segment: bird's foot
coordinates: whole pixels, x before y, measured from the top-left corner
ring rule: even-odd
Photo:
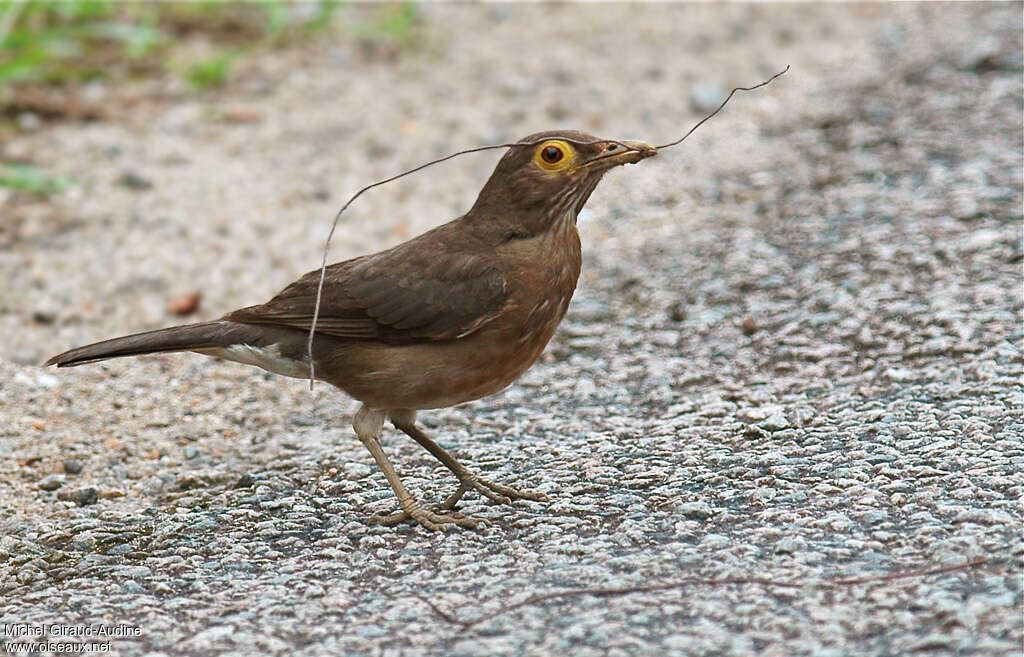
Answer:
[[[455,525],[466,528],[475,529],[482,525],[487,524],[485,520],[471,517],[458,512],[443,512],[439,506],[437,511],[421,507],[414,502],[402,506],[403,510],[384,516],[374,516],[369,519],[370,523],[385,526],[393,526],[409,520],[417,522],[428,530],[435,531],[443,530],[450,525]]]
[[[511,504],[513,500],[524,499],[534,501],[547,501],[547,496],[538,492],[523,490],[485,480],[467,471],[460,479],[460,486],[449,498],[439,505],[438,509],[452,510],[466,492],[475,491],[481,494],[495,504]]]

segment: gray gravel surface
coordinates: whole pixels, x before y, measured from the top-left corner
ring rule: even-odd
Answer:
[[[165,82],[116,121],[51,126],[5,139],[4,157],[25,156],[76,179],[76,186],[49,202],[7,199],[0,250],[5,287],[0,314],[0,624],[132,626],[139,634],[112,643],[119,655],[1020,655],[1022,647],[1022,247],[1021,4],[971,5],[427,7],[407,40],[358,40],[347,33],[248,61],[227,91],[199,98]],[[35,364],[70,345],[174,323],[167,302],[201,290],[200,319],[260,301],[314,265],[333,210],[358,186],[451,151],[565,125],[612,137],[666,141],[680,135],[724,89],[761,80],[788,63],[794,69],[768,89],[742,96],[684,145],[607,177],[582,215],[585,273],[568,317],[540,363],[505,393],[467,406],[422,414],[429,432],[488,477],[545,491],[553,501],[496,508],[470,496],[463,509],[493,521],[483,530],[432,534],[418,527],[379,528],[364,519],[395,506],[392,492],[348,427],[353,406],[336,391],[193,355],[149,357],[57,372]],[[497,157],[487,153],[461,159],[367,195],[345,220],[331,254],[335,260],[394,244],[468,208]],[[766,578],[799,586],[697,584],[669,591],[556,599],[515,609],[467,628],[440,618],[425,601],[466,621],[537,593],[674,581],[686,578]],[[454,481],[415,444],[391,432],[384,441],[409,486],[428,502],[449,493]],[[987,558],[971,570],[836,586],[835,579],[956,565]]]

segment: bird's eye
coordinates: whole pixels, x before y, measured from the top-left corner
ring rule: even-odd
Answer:
[[[534,152],[533,161],[542,170],[553,173],[560,172],[571,168],[576,163],[576,152],[568,142],[560,139],[553,139],[541,143]]]
[[[544,161],[550,164],[555,164],[564,158],[564,154],[562,150],[556,146],[546,146],[541,152],[541,156]]]

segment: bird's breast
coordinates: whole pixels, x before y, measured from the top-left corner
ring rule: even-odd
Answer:
[[[566,312],[576,288],[581,268],[581,247],[574,220],[567,217],[551,230],[525,242],[505,256],[511,272],[510,282],[514,288],[510,312],[515,324],[515,353],[528,361],[526,367],[537,358],[550,339]]]
[[[497,393],[514,382],[536,361],[550,340],[567,310],[577,283],[581,266],[580,242],[573,225],[571,233],[555,238],[548,236],[504,256],[506,279],[511,289],[510,300],[499,316],[471,335],[452,343],[450,356],[459,366],[450,368],[434,389],[442,398],[431,406],[443,406],[477,399]]]

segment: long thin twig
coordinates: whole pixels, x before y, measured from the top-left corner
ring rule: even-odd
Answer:
[[[418,594],[414,595],[438,616],[447,622],[460,626],[465,629],[524,607],[537,605],[550,601],[588,596],[607,597],[616,597],[639,593],[645,593],[672,590],[693,586],[720,587],[730,585],[761,585],[766,587],[799,589],[804,588],[836,588],[864,584],[916,578],[976,568],[988,562],[988,558],[979,558],[959,564],[923,569],[890,572],[882,574],[824,580],[816,584],[751,577],[708,578],[691,577],[669,582],[625,587],[591,588],[574,589],[530,596],[518,602],[503,606],[496,610],[470,619],[457,619],[453,613],[444,611],[431,601]]]
[[[550,138],[546,137],[538,140],[482,146],[462,150],[428,162],[403,172],[368,185],[360,189],[345,202],[335,215],[324,246],[319,278],[315,300],[314,310],[307,341],[307,355],[309,367],[310,391],[315,386],[315,369],[313,353],[313,345],[316,326],[318,319],[326,275],[328,254],[331,240],[341,216],[354,201],[367,191],[429,167],[462,155],[496,149],[537,144]],[[711,113],[703,118],[679,139],[657,147],[659,150],[680,144],[702,125],[720,112],[738,91],[751,91],[767,85],[788,71],[791,66],[787,65],[786,68],[765,81],[750,87],[738,87],[733,89],[722,103]],[[623,143],[613,140],[580,141],[562,137],[563,140],[582,145],[611,142],[620,144],[628,150],[637,150]]]
[[[765,86],[769,84],[779,77],[785,74],[790,68],[789,64],[783,70],[775,74],[770,78],[756,85],[749,87],[739,87],[733,88],[723,102],[712,112],[706,116],[697,123],[685,134],[680,138],[674,141],[655,147],[659,150],[677,145],[684,141],[702,125],[716,115],[728,104],[735,93],[739,91],[751,91]]]

